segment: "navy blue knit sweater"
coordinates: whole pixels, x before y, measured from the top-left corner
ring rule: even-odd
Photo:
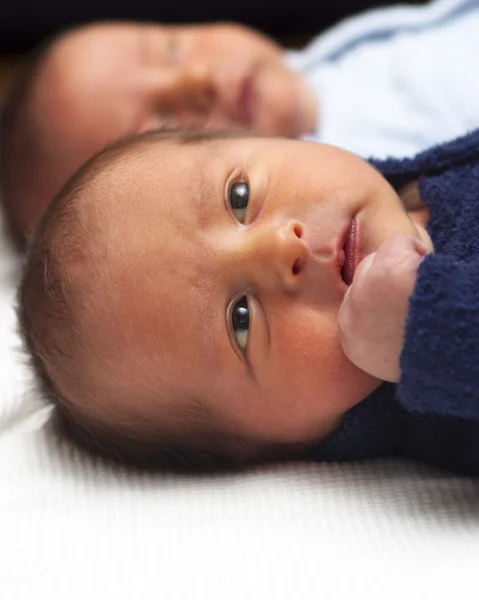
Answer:
[[[319,460],[350,460],[384,456],[400,456],[416,459],[461,473],[479,476],[479,130],[462,138],[422,153],[413,159],[373,162],[396,190],[412,180],[418,180],[422,199],[430,209],[428,229],[435,246],[435,253],[425,257],[420,265],[416,285],[410,302],[404,346],[401,356],[401,379],[397,385],[386,383],[347,413],[340,429],[312,450],[309,456]]]

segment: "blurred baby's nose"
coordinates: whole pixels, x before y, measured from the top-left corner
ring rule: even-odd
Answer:
[[[168,108],[169,112],[173,114],[187,111],[204,114],[210,111],[215,99],[215,91],[212,74],[208,66],[203,63],[195,62],[175,69],[166,75],[158,76],[154,82],[154,94],[156,101],[160,106]]]
[[[207,112],[210,110],[215,98],[215,90],[211,71],[205,63],[195,63],[183,71],[182,84],[184,98],[188,106],[200,112]]]

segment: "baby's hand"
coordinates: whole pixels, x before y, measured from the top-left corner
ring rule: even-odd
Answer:
[[[352,283],[347,291],[340,308],[338,319],[343,349],[347,357],[362,370],[382,380],[395,382],[399,381],[400,374],[399,359],[403,344],[409,297],[413,291],[419,264],[427,252],[432,250],[432,243],[427,245],[414,237],[405,235],[394,235],[380,245],[377,251],[364,258],[358,266]]]

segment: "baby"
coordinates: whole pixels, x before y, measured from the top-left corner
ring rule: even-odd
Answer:
[[[270,39],[246,28],[226,24],[179,27],[129,23],[104,24],[80,28],[62,35],[34,56],[19,76],[7,102],[0,130],[0,149],[2,165],[0,194],[10,223],[20,240],[28,239],[49,201],[71,174],[96,151],[124,135],[166,125],[212,127],[237,126],[262,134],[296,137],[308,134],[320,141],[334,143],[364,156],[410,155],[437,142],[450,139],[479,124],[479,89],[474,72],[476,55],[479,50],[479,7],[470,0],[439,0],[427,6],[382,9],[353,18],[323,34],[302,52],[286,52]]]
[[[103,151],[86,164],[52,203],[34,238],[19,295],[21,326],[38,374],[72,435],[86,447],[134,464],[204,469],[240,465],[251,461],[305,455],[335,460],[387,455],[410,456],[463,472],[479,473],[478,401],[479,303],[474,299],[479,282],[478,243],[479,213],[474,206],[479,175],[479,133],[406,161],[390,161],[374,167],[344,150],[316,143],[201,131],[158,131],[140,135]],[[413,222],[404,207],[422,210]],[[428,219],[436,250],[422,225]]]

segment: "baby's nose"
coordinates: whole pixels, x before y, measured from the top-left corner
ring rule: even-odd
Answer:
[[[191,110],[192,112],[204,114],[209,112],[215,100],[215,89],[212,74],[208,66],[202,63],[192,63],[176,70],[169,77],[164,80],[162,89],[160,91],[163,101],[169,105],[173,110]]]
[[[308,248],[303,239],[303,226],[299,220],[289,220],[285,223],[270,226],[266,226],[255,235],[251,249],[251,261],[259,263],[263,284],[279,285],[288,290],[294,290],[301,280],[301,275],[306,267],[310,253]]]

